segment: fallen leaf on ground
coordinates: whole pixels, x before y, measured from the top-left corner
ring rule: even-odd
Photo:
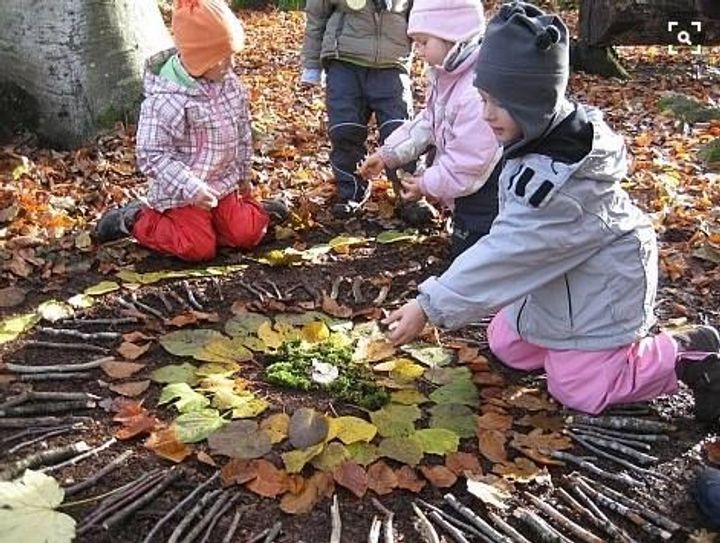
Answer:
[[[511,429],[513,422],[513,418],[511,415],[496,413],[498,412],[489,412],[491,413],[486,413],[476,419],[477,428],[480,430],[494,430],[505,431]]]
[[[339,485],[351,491],[356,497],[361,498],[364,496],[368,488],[368,476],[365,470],[356,463],[348,461],[339,466],[333,473],[334,481]]]
[[[122,427],[114,433],[115,437],[122,440],[129,439],[147,433],[153,432],[160,423],[160,421],[149,413],[139,402],[129,401],[123,403],[118,411],[113,418],[113,420],[122,424]]]
[[[270,462],[264,459],[256,460],[257,466],[257,477],[245,485],[247,489],[263,497],[274,498],[288,490],[288,476],[286,472],[277,468]]]
[[[109,385],[108,388],[112,391],[127,397],[134,397],[138,396],[147,390],[150,384],[150,380],[144,380],[140,381],[135,381],[113,384]]]
[[[124,358],[128,360],[136,360],[150,349],[151,343],[147,343],[144,345],[137,345],[137,344],[125,341],[117,348],[117,352]]]
[[[420,466],[420,469],[424,476],[431,484],[437,488],[447,488],[453,486],[457,480],[457,476],[449,469],[442,465],[433,465],[429,466]]]
[[[137,363],[117,361],[109,361],[103,363],[101,366],[102,370],[110,377],[116,379],[123,379],[129,377],[143,369],[147,365]]]
[[[212,467],[217,467],[217,463],[215,461],[210,455],[203,451],[198,451],[196,456],[198,461],[207,465],[214,466]]]
[[[477,435],[478,439],[478,446],[481,453],[489,460],[495,463],[507,461],[507,452],[505,446],[507,438],[504,432],[496,430],[490,430],[478,429]]]
[[[16,286],[12,286],[0,289],[0,307],[5,308],[13,307],[22,304],[25,299],[27,292],[26,290]]]
[[[512,498],[511,491],[513,487],[499,477],[492,475],[487,475],[482,477],[469,477],[467,480],[467,489],[469,493],[475,496],[485,503],[494,506],[501,510],[505,510],[509,507],[507,503]]]
[[[566,425],[562,418],[548,415],[544,413],[538,413],[530,415],[528,413],[514,423],[519,426],[531,426],[535,428],[539,428],[545,431],[554,432],[558,432],[563,429]]]
[[[454,452],[446,456],[445,466],[456,475],[460,476],[469,473],[479,476],[483,474],[482,468],[476,455],[466,452]]]
[[[518,386],[509,387],[503,391],[503,399],[510,405],[514,407],[531,411],[557,411],[557,405],[549,400],[546,394],[537,389]]]
[[[510,481],[515,481],[525,483],[532,481],[543,472],[538,466],[530,460],[524,457],[519,457],[511,463],[499,463],[494,465],[492,471]]]
[[[278,413],[269,416],[260,423],[260,428],[267,433],[272,444],[276,444],[281,442],[287,438],[290,424],[290,417],[285,413]]]
[[[145,447],[151,450],[160,457],[179,463],[189,456],[193,451],[192,447],[178,441],[175,429],[171,427],[161,430],[152,433],[145,443]]]
[[[224,487],[226,487],[234,484],[241,485],[253,480],[257,475],[258,468],[257,461],[253,460],[233,459],[221,468],[221,480]]]
[[[368,488],[379,495],[385,495],[391,493],[398,485],[398,480],[395,473],[384,461],[380,460],[369,467],[367,472],[368,480]]]
[[[253,459],[262,457],[273,449],[268,434],[259,429],[257,422],[252,420],[242,420],[229,422],[222,428],[212,433],[208,438],[208,445],[214,453],[240,459]]]
[[[395,472],[398,482],[398,488],[411,491],[411,492],[418,493],[426,486],[426,481],[419,478],[415,470],[409,466],[405,465]]]
[[[325,293],[323,293],[322,306],[322,310],[327,313],[333,316],[341,318],[350,318],[353,314],[353,310],[346,306],[340,304],[335,300]]]

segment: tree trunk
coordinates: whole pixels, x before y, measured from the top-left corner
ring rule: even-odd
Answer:
[[[34,108],[31,113],[39,135],[50,144],[61,147],[73,147],[91,139],[100,130],[134,113],[141,98],[142,65],[146,57],[170,45],[169,35],[154,0],[0,0],[0,86],[21,88],[25,95],[23,103]]]
[[[720,23],[705,16],[701,10],[707,0],[582,0],[580,8],[580,42],[593,47],[601,47],[613,45],[678,45],[678,33],[684,30],[688,32],[693,45],[707,46],[720,44]],[[701,22],[701,30],[699,30],[692,22]],[[668,31],[668,23],[677,22]]]

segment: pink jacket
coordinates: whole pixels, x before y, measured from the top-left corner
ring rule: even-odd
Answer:
[[[420,188],[425,195],[438,200],[447,207],[453,208],[455,199],[476,192],[487,180],[501,156],[501,149],[492,130],[483,119],[484,102],[473,84],[473,69],[479,50],[477,44],[460,44],[448,54],[443,67],[431,67],[427,106],[413,119],[404,123],[389,136],[379,152],[388,168],[396,168],[417,158],[431,145],[436,145],[437,151],[434,162],[422,175]]]
[[[206,184],[218,191],[221,198],[237,189],[239,184],[249,178],[251,169],[252,145],[247,91],[236,76],[229,72],[219,83],[198,78],[196,87],[186,87],[157,75],[158,70],[175,51],[170,49],[148,59],[144,83],[145,99],[142,105],[137,132],[137,166],[149,179],[148,205],[158,211],[191,205],[200,187]]]

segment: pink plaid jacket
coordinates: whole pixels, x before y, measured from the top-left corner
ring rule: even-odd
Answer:
[[[144,82],[145,99],[142,104],[137,133],[137,168],[149,178],[148,204],[154,209],[160,211],[192,204],[200,187],[205,183],[219,192],[222,197],[236,190],[239,184],[249,178],[251,165],[252,143],[247,91],[234,73],[230,72],[219,83],[198,78],[198,87],[188,88],[157,75],[161,67],[176,51],[172,49],[154,55],[147,61]]]

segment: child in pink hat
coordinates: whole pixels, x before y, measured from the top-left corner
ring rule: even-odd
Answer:
[[[480,0],[416,0],[409,16],[408,34],[413,40],[419,53],[429,65],[429,88],[427,106],[414,119],[407,121],[387,138],[381,149],[365,160],[359,171],[366,177],[376,176],[386,167],[392,169],[412,161],[432,147],[436,149],[433,162],[423,173],[403,180],[399,196],[406,201],[416,201],[426,197],[453,210],[452,254],[454,258],[487,234],[497,213],[497,175],[493,174],[501,155],[500,147],[492,130],[483,119],[484,102],[473,85],[473,71],[485,25],[483,8]]]

